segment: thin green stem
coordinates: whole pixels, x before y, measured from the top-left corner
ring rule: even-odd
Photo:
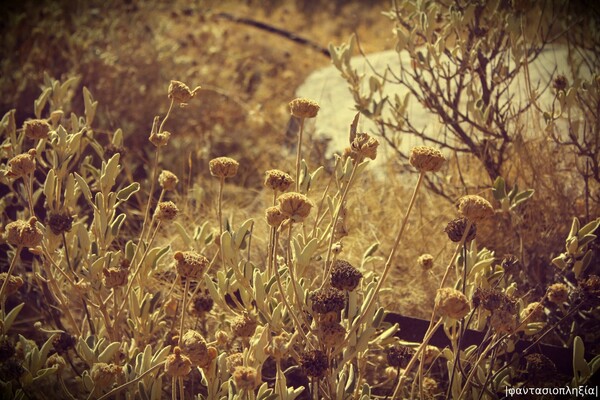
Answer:
[[[224,179],[222,176],[219,181],[219,189],[218,198],[217,211],[217,215],[219,230],[219,249],[221,254],[222,268],[225,268],[225,259],[223,250],[222,237],[223,232],[222,215],[222,200],[224,183]]]
[[[187,297],[190,285],[190,279],[186,278],[182,302],[181,318],[179,335],[178,344],[180,347],[182,341],[184,325],[184,321],[186,313]]]

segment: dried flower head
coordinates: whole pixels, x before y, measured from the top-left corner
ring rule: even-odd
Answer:
[[[4,296],[7,297],[17,292],[24,283],[23,279],[18,276],[11,275],[8,279],[8,283],[7,283],[5,291]],[[4,283],[7,279],[8,273],[4,272],[0,274],[0,287],[4,285]]]
[[[167,145],[170,137],[171,133],[167,131],[162,131],[164,132],[152,132],[149,138],[150,142],[157,147],[163,147]]]
[[[279,207],[283,215],[295,222],[302,222],[309,214],[313,205],[312,201],[304,195],[296,192],[291,192],[280,195],[278,199]]]
[[[179,181],[177,176],[173,173],[172,172],[167,170],[163,170],[160,174],[158,178],[159,185],[166,191],[171,191],[175,190],[176,186]]]
[[[23,129],[27,137],[35,140],[48,138],[49,133],[51,129],[50,124],[46,120],[40,119],[32,119],[34,120],[29,120],[24,123]]]
[[[306,351],[302,353],[300,359],[300,363],[305,372],[307,376],[315,378],[322,378],[328,370],[329,366],[327,357],[325,353],[319,350],[314,350],[310,351]]]
[[[264,186],[271,189],[275,191],[284,192],[291,186],[294,182],[293,178],[288,174],[280,170],[275,169],[266,171],[266,175],[264,183]]]
[[[316,290],[309,296],[312,303],[312,309],[315,313],[322,314],[327,314],[331,312],[338,312],[344,309],[345,305],[345,293],[339,290],[331,287]]]
[[[121,367],[117,365],[98,362],[93,365],[90,371],[90,375],[96,387],[107,387],[113,383],[117,376],[121,375],[123,372]]]
[[[288,354],[289,347],[291,346],[290,339],[290,335],[283,331],[280,335],[276,335],[272,337],[271,341],[271,345],[268,346],[267,351],[268,354],[273,356],[276,360],[280,360]]]
[[[587,279],[579,281],[579,288],[582,294],[583,301],[586,308],[589,306],[594,307],[600,304],[600,277],[597,275],[590,275]]]
[[[455,289],[449,288],[438,289],[435,301],[436,308],[441,315],[447,317],[455,319],[461,319],[469,313],[470,309],[469,303],[465,295],[461,292]]]
[[[176,204],[171,201],[163,201],[158,203],[154,214],[155,218],[159,221],[166,222],[173,221],[178,216],[179,210]]]
[[[501,266],[507,274],[514,274],[512,275],[518,274],[521,269],[522,269],[522,265],[517,257],[511,254],[506,254],[503,258],[501,262]]]
[[[377,157],[377,150],[379,145],[379,141],[366,133],[357,133],[354,138],[350,145],[351,152],[350,156],[357,162],[360,162],[366,158],[373,160]]]
[[[66,366],[66,362],[63,357],[56,353],[54,353],[47,358],[45,365],[46,368],[55,368],[59,374],[63,371]]]
[[[553,79],[552,87],[557,91],[564,91],[567,89],[568,85],[568,80],[565,75],[559,74]]]
[[[16,179],[27,176],[31,174],[35,171],[36,167],[36,160],[35,162],[36,150],[32,149],[26,153],[20,154],[12,158],[8,162],[8,169],[6,175],[10,178]]]
[[[527,323],[538,322],[542,322],[544,314],[543,307],[540,302],[532,302],[525,307],[521,312],[520,315],[522,321],[526,321]]]
[[[238,173],[239,163],[235,160],[228,157],[217,157],[219,158],[212,159],[209,163],[209,167],[211,175],[220,178],[228,178],[233,177]]]
[[[547,297],[549,301],[553,303],[558,305],[562,304],[568,300],[569,294],[569,288],[563,283],[556,283],[549,286],[547,290]]]
[[[527,354],[524,358],[525,364],[525,370],[527,374],[527,380],[530,382],[537,379],[543,379],[543,382],[547,382],[547,378],[551,377],[552,375],[556,374],[557,370],[556,366],[553,361],[544,355],[539,353]]]
[[[430,254],[422,254],[422,255],[418,257],[417,262],[420,268],[424,270],[428,270],[432,268],[434,264],[434,259],[432,255]]]
[[[228,371],[232,374],[238,366],[243,366],[243,353],[239,352],[238,353],[234,353],[226,357],[226,367]]]
[[[191,314],[197,317],[203,317],[207,313],[211,311],[214,305],[214,300],[207,291],[197,294],[192,301],[190,308]]]
[[[287,218],[281,211],[281,209],[277,206],[273,206],[266,209],[266,218],[268,225],[274,228],[276,228],[280,226],[283,221]]]
[[[69,232],[71,230],[74,217],[65,211],[50,211],[48,217],[48,221],[47,225],[49,226],[51,231],[56,235],[60,235],[65,232]]]
[[[354,267],[348,262],[344,260],[336,260],[331,267],[331,284],[335,289],[352,291],[357,287],[363,274]]]
[[[500,308],[506,309],[510,311],[515,311],[515,301],[507,296],[505,293],[497,289],[490,289],[477,287],[473,295],[472,301],[474,307],[479,307],[480,305],[488,311],[493,311]]]
[[[289,103],[290,114],[298,118],[312,118],[316,117],[320,107],[315,101],[304,98],[296,98]]]
[[[490,324],[494,331],[499,334],[512,333],[516,330],[517,326],[517,319],[515,314],[511,313],[504,309],[498,309],[493,312],[490,320]]]
[[[255,368],[246,366],[236,366],[232,375],[234,383],[237,389],[241,391],[246,390],[250,391],[257,387],[260,382]]]
[[[6,234],[6,240],[11,244],[18,247],[34,247],[40,244],[43,238],[43,233],[37,226],[37,220],[35,217],[31,217],[28,221],[18,220],[7,224],[5,228]]]
[[[405,367],[408,363],[414,353],[414,350],[407,346],[401,345],[395,345],[387,349],[386,353],[388,365],[392,367]]]
[[[444,163],[446,159],[440,151],[431,147],[425,146],[417,146],[411,150],[409,161],[411,165],[421,172],[437,172]]]
[[[178,251],[173,256],[176,262],[176,269],[179,275],[183,278],[197,280],[201,279],[209,263],[208,259],[194,251],[186,251],[184,252]]]
[[[192,364],[201,368],[206,368],[211,364],[212,360],[209,353],[206,341],[201,334],[193,330],[188,330],[183,336],[181,340],[181,349],[184,355],[188,357]]]
[[[472,222],[477,223],[494,215],[494,210],[491,204],[487,200],[480,196],[476,195],[467,195],[462,197],[459,201],[459,211],[461,215],[462,215]]]
[[[437,380],[427,376],[423,378],[423,394],[425,399],[437,399],[443,393],[439,386]]]
[[[346,329],[342,325],[337,322],[333,321],[327,321],[319,325],[319,329],[317,335],[319,339],[325,346],[330,347],[334,347],[342,343],[344,339],[346,334]]]
[[[110,289],[120,287],[127,285],[128,279],[129,270],[125,268],[119,268],[111,267],[109,268],[103,268],[103,280],[105,287]]]
[[[200,86],[196,87],[193,91],[185,84],[182,82],[174,80],[171,80],[168,90],[168,98],[172,100],[182,106],[186,105],[196,94],[200,90]]]
[[[457,243],[461,240],[465,230],[468,222],[466,218],[456,218],[448,223],[444,230],[448,237],[451,241]],[[468,243],[476,238],[476,224],[472,223],[464,243]]]
[[[243,315],[235,318],[232,323],[232,330],[234,334],[238,337],[246,338],[251,337],[254,333],[257,326],[257,322],[248,315]]]
[[[187,375],[191,372],[192,367],[192,363],[188,357],[182,353],[180,347],[176,346],[175,347],[172,354],[167,357],[165,364],[165,370],[168,375],[174,377],[183,377]]]

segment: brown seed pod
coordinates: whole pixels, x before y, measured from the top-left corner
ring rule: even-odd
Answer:
[[[268,225],[274,228],[278,228],[287,217],[282,213],[280,208],[277,206],[273,206],[266,209],[266,218]]]
[[[234,383],[238,390],[248,390],[250,391],[257,387],[260,382],[258,376],[256,369],[252,367],[244,366],[236,366],[232,375]]]
[[[468,222],[466,218],[456,218],[448,223],[444,230],[448,237],[452,242],[459,243],[462,238]],[[470,243],[476,236],[476,224],[472,223],[464,243]]]
[[[280,195],[278,199],[279,207],[283,215],[295,222],[302,222],[309,214],[313,205],[312,201],[304,195],[296,192],[291,192]]]
[[[236,160],[228,157],[217,157],[219,158],[212,159],[209,163],[209,167],[211,175],[220,178],[230,178],[235,176],[238,172],[239,164]]]
[[[209,263],[208,259],[194,251],[184,251],[186,252],[177,251],[173,256],[176,262],[176,269],[179,275],[183,278],[197,280],[201,279]]]
[[[476,195],[467,195],[460,198],[459,203],[459,211],[461,215],[462,215],[472,222],[477,223],[494,215],[494,210],[491,204],[487,200],[480,196]]]
[[[345,293],[339,290],[331,287],[329,288],[319,289],[313,292],[310,297],[312,304],[312,309],[315,313],[322,314],[327,314],[333,312],[338,312],[344,309],[345,305]]]
[[[193,330],[188,330],[183,336],[181,340],[181,349],[183,354],[188,357],[193,365],[202,368],[207,368],[211,363],[213,359],[209,353],[206,341],[201,334]]]
[[[326,354],[319,350],[314,350],[310,351],[306,351],[302,353],[300,359],[300,363],[305,372],[307,376],[315,378],[322,378],[326,373],[329,367],[329,363]]]
[[[117,376],[121,375],[123,372],[121,367],[117,365],[98,362],[93,365],[90,371],[90,375],[96,387],[107,387],[113,383]]]
[[[423,254],[417,258],[417,263],[422,270],[429,270],[433,267],[434,263],[434,259],[432,255],[430,254]]]
[[[294,183],[292,176],[280,170],[275,169],[266,171],[266,175],[264,183],[264,186],[271,189],[275,191],[284,192]]]
[[[336,260],[331,267],[331,284],[335,289],[351,291],[357,287],[363,274],[354,267],[348,262],[344,260]]]
[[[320,108],[318,104],[315,101],[304,98],[296,98],[289,103],[289,107],[290,113],[294,116],[298,118],[312,118],[316,117]]]
[[[181,106],[186,105],[196,94],[200,89],[200,85],[193,90],[191,90],[185,83],[175,80],[171,80],[168,90],[168,98],[173,100]]]
[[[562,304],[568,300],[569,296],[569,288],[563,283],[556,283],[549,286],[547,290],[547,297],[549,301],[553,303],[558,305]]]
[[[128,279],[129,269],[117,268],[112,267],[110,268],[103,268],[103,274],[104,276],[103,280],[105,287],[110,289],[120,287],[127,285]]]
[[[328,347],[334,347],[342,343],[345,337],[346,333],[346,329],[341,325],[337,322],[333,321],[328,321],[320,324],[317,336],[324,345]]]
[[[50,211],[48,217],[48,222],[47,224],[51,230],[55,235],[60,235],[65,232],[69,232],[72,228],[73,218],[68,212],[62,211],[54,212],[56,211]]]
[[[172,221],[176,218],[179,213],[179,210],[176,204],[171,201],[165,201],[158,203],[155,212],[155,218],[159,221],[168,222]]]
[[[377,157],[377,150],[379,145],[379,141],[366,133],[357,133],[350,145],[350,155],[355,162],[360,162],[366,158],[373,160]]]
[[[19,289],[24,283],[23,279],[18,276],[11,275],[8,280],[4,295],[6,298],[12,294],[16,293]],[[6,280],[8,274],[5,272],[0,273],[0,288]]]
[[[165,131],[161,132],[154,132],[150,134],[149,140],[151,143],[157,147],[163,147],[167,145],[170,137],[172,133]]]
[[[490,324],[494,331],[499,334],[512,333],[516,330],[517,326],[517,320],[516,315],[506,310],[501,308],[494,311],[490,319]]]
[[[36,160],[35,162],[36,150],[32,149],[26,153],[17,155],[9,160],[7,165],[8,167],[7,175],[8,177],[16,179],[27,176],[31,174],[35,171],[36,167]]]
[[[539,301],[530,303],[521,311],[520,316],[522,321],[526,321],[528,323],[538,322],[542,322],[544,315],[544,311],[543,307]]]
[[[15,246],[30,247],[35,247],[40,244],[43,238],[43,233],[37,226],[37,220],[35,217],[31,217],[28,222],[21,220],[15,221],[7,224],[5,228],[6,234],[6,240],[11,244]]]
[[[449,288],[438,289],[435,301],[437,311],[443,316],[455,319],[461,319],[469,313],[470,309],[469,303],[465,295],[461,292],[455,289]]]
[[[27,137],[36,140],[49,138],[48,137],[51,128],[50,124],[46,120],[40,119],[32,119],[34,120],[29,120],[24,123],[23,130]]]
[[[248,315],[244,315],[237,317],[233,320],[232,325],[232,330],[234,334],[238,337],[246,338],[251,337],[254,333],[257,326],[257,322]]]
[[[425,146],[417,146],[410,151],[409,163],[419,171],[422,172],[437,172],[444,163],[446,159],[440,151],[431,147]]]
[[[176,186],[179,181],[178,177],[173,173],[172,172],[167,170],[163,170],[160,174],[158,178],[159,185],[166,191],[171,191],[175,190]]]
[[[182,353],[180,347],[175,346],[173,353],[167,357],[165,364],[165,370],[167,374],[173,377],[183,377],[188,375],[191,371],[192,367],[192,363],[188,357]]]

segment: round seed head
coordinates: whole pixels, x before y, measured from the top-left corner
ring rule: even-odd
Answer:
[[[256,369],[252,367],[242,366],[236,366],[232,375],[235,385],[237,389],[241,391],[246,390],[250,391],[257,387],[260,382],[259,381]]]
[[[112,384],[117,376],[123,373],[121,366],[99,362],[93,365],[90,371],[90,375],[96,387],[106,387]]]
[[[442,153],[438,150],[427,146],[417,146],[411,150],[409,161],[411,165],[421,172],[437,172],[439,170],[446,160]]]
[[[155,211],[155,218],[160,221],[167,222],[173,221],[177,217],[179,210],[176,204],[171,201],[165,201],[158,203],[157,207]]]
[[[379,145],[379,141],[366,133],[357,133],[350,145],[351,152],[351,156],[356,162],[360,162],[366,158],[373,160],[377,157],[377,150]]]
[[[300,363],[306,374],[308,376],[315,378],[322,378],[326,373],[329,367],[329,363],[326,354],[320,350],[313,350],[311,351],[306,351],[301,354]]]
[[[197,280],[201,279],[209,263],[208,259],[194,251],[188,251],[182,252],[178,251],[173,256],[176,262],[176,269],[179,275],[183,278]]]
[[[494,210],[491,204],[485,199],[480,196],[476,195],[467,195],[462,197],[459,201],[459,211],[461,215],[462,215],[472,222],[477,223],[494,215]]]
[[[6,234],[6,240],[11,244],[15,246],[28,247],[35,247],[40,244],[43,238],[43,232],[36,226],[37,220],[35,217],[31,217],[28,222],[20,220],[9,223],[5,228]]]
[[[325,346],[330,347],[334,347],[342,343],[345,337],[346,333],[346,329],[341,325],[337,322],[333,321],[329,321],[321,324],[317,335],[320,340]]]
[[[103,279],[105,287],[110,289],[120,287],[127,285],[128,279],[128,275],[129,271],[128,269],[111,267],[109,268],[103,268],[103,273],[104,277]]]
[[[271,340],[271,344],[268,348],[268,354],[273,356],[276,359],[280,360],[287,355],[290,345],[290,335],[285,332],[281,333],[283,334],[273,336]]]
[[[211,311],[214,305],[214,301],[208,292],[200,293],[195,296],[195,297],[192,301],[190,309],[191,314],[197,317],[203,317],[207,313]]]
[[[547,290],[547,296],[549,301],[555,304],[559,305],[567,301],[569,296],[569,288],[563,283],[556,283],[549,286]]]
[[[34,120],[29,120],[24,123],[23,129],[26,136],[30,138],[35,140],[48,138],[49,133],[51,129],[50,124],[46,120],[40,119],[32,119]]]
[[[539,353],[534,353],[526,355],[524,358],[526,364],[525,369],[527,373],[528,380],[539,378],[543,378],[547,379],[557,372],[556,366],[553,361],[544,355]]]
[[[463,235],[467,225],[467,218],[456,218],[448,223],[444,230],[448,237],[452,242],[459,243]],[[472,241],[476,236],[476,224],[472,223],[466,238],[465,243]]]
[[[269,226],[276,228],[280,226],[282,222],[286,219],[286,216],[282,213],[280,208],[277,206],[273,206],[266,209],[266,219]]]
[[[31,174],[35,171],[36,167],[36,160],[35,162],[36,150],[32,149],[26,153],[18,155],[12,158],[8,162],[8,168],[7,175],[8,177],[16,179],[27,176]]]
[[[163,170],[160,174],[158,178],[159,185],[166,191],[174,191],[178,182],[179,181],[177,176],[173,173],[172,172],[167,170]]]
[[[331,268],[331,285],[335,288],[341,290],[346,290],[351,291],[355,289],[358,285],[363,274],[359,271],[348,262],[344,260],[336,260]]]
[[[211,364],[212,360],[210,356],[206,342],[202,335],[196,331],[192,330],[188,330],[183,336],[181,342],[181,350],[183,354],[187,356],[193,365],[202,368],[206,368]]]
[[[434,259],[432,255],[430,254],[422,254],[422,255],[418,257],[417,262],[420,268],[424,270],[428,270],[432,268],[434,264]]]
[[[266,175],[265,179],[264,186],[271,189],[275,191],[284,192],[291,186],[294,182],[293,178],[288,174],[280,170],[275,169],[266,171]]]
[[[520,316],[522,321],[531,322],[542,322],[544,314],[543,307],[540,302],[533,302],[529,304],[521,311]]]
[[[302,222],[309,214],[313,205],[312,201],[309,198],[302,194],[294,192],[290,192],[281,195],[278,199],[279,207],[283,215],[295,222]]]
[[[423,393],[425,399],[435,399],[439,397],[442,392],[439,387],[438,382],[434,379],[430,377],[423,377]]]
[[[226,367],[228,371],[232,374],[238,366],[243,366],[243,353],[239,352],[238,353],[234,353],[226,357]]]
[[[560,74],[555,77],[553,81],[552,86],[556,91],[564,91],[567,89],[568,85],[568,80],[565,75]]]
[[[4,294],[5,298],[17,292],[24,283],[23,279],[18,276],[11,275],[8,279],[8,282]],[[8,273],[4,272],[0,274],[0,288],[7,279]]]
[[[318,104],[314,101],[304,98],[296,98],[289,103],[289,107],[290,113],[294,116],[298,118],[312,118],[316,117],[318,112],[320,108]]]
[[[327,314],[331,312],[338,312],[344,309],[345,305],[345,293],[339,290],[331,287],[329,288],[319,289],[313,292],[310,297],[312,304],[312,310],[319,314]]]
[[[508,333],[508,334],[512,333],[516,330],[517,324],[517,320],[515,315],[504,309],[498,309],[493,312],[490,320],[490,324],[496,333],[501,334]]]
[[[65,232],[69,232],[72,228],[73,218],[68,212],[60,211],[57,212],[51,211],[48,216],[48,223],[47,223],[51,230],[55,235],[60,235]]]
[[[212,159],[209,163],[209,167],[211,175],[220,178],[228,178],[233,177],[238,173],[239,163],[235,160],[228,157],[217,157],[219,158]]]
[[[63,371],[66,366],[66,362],[63,357],[56,353],[54,353],[47,358],[45,365],[46,368],[55,368],[59,374]]]
[[[165,364],[165,370],[167,374],[173,377],[183,377],[189,374],[192,368],[192,364],[189,358],[183,354],[180,348],[176,346],[172,354],[167,357]]]
[[[469,313],[470,309],[469,303],[465,295],[461,292],[455,289],[449,288],[438,289],[435,301],[436,308],[441,315],[447,317],[455,319],[461,319]]]
[[[232,325],[232,330],[234,334],[238,337],[246,338],[251,337],[254,333],[257,326],[257,322],[253,319],[247,315],[244,315],[237,317],[233,320]]]
[[[171,133],[167,131],[162,131],[164,132],[154,132],[150,134],[149,140],[151,143],[157,147],[163,147],[167,145],[170,137]]]

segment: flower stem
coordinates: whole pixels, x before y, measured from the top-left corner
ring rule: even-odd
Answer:
[[[10,278],[16,265],[17,261],[20,257],[20,253],[23,247],[21,246],[17,246],[16,251],[14,255],[10,265],[5,279],[0,289],[0,301],[1,307],[2,317],[4,320],[5,314],[5,293],[7,289]]]
[[[300,128],[298,136],[297,154],[296,161],[296,172],[295,191],[299,193],[300,177],[300,168],[302,152],[302,142],[304,126],[304,122],[305,118],[300,118]]]
[[[178,342],[178,346],[181,346],[182,339],[184,326],[184,321],[186,312],[187,296],[189,291],[190,283],[190,279],[186,278],[182,302],[181,318],[179,335]]]

